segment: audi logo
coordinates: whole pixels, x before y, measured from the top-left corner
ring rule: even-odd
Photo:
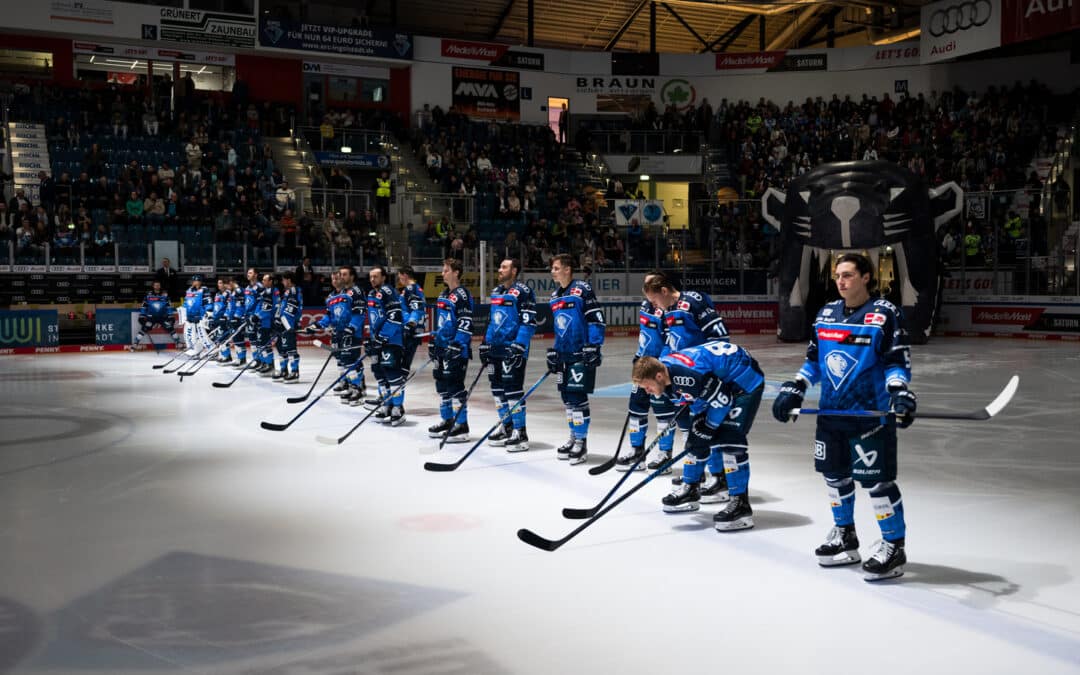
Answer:
[[[677,386],[694,386],[695,382],[695,378],[688,376],[674,376],[672,379],[674,384]]]
[[[960,31],[982,26],[987,23],[992,14],[992,6],[990,0],[970,0],[935,11],[931,16],[929,24],[929,31],[932,36],[939,37]]]

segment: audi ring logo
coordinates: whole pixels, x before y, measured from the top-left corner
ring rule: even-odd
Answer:
[[[982,26],[987,23],[992,14],[991,0],[970,0],[935,11],[931,16],[929,24],[929,31],[932,36],[939,37],[960,31]]]
[[[687,376],[674,376],[672,379],[674,384],[677,386],[694,386],[695,382],[695,378]]]

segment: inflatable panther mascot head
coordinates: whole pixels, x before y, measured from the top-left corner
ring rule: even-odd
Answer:
[[[903,309],[906,327],[913,343],[926,342],[932,325],[939,285],[937,228],[961,211],[963,192],[952,181],[932,190],[914,173],[887,161],[851,161],[824,164],[790,182],[786,194],[770,187],[762,197],[762,216],[780,231],[779,290],[779,338],[796,341],[806,339],[816,312],[832,292],[830,263],[836,253],[866,251],[876,268],[883,248],[891,247],[895,279],[887,297]]]

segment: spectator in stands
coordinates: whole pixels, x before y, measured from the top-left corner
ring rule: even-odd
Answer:
[[[28,209],[32,208],[32,204],[26,196],[24,188],[17,188],[14,196],[9,203],[9,210],[13,213],[17,213],[24,207]]]
[[[287,180],[282,180],[280,184],[274,192],[274,208],[277,213],[283,213],[287,210],[295,209],[295,191],[290,188]]]
[[[56,184],[53,178],[44,171],[39,171],[38,175],[39,181],[39,190],[38,194],[40,203],[51,213],[55,208],[57,201]]]
[[[104,166],[107,160],[98,143],[93,143],[90,149],[84,157],[83,165],[83,169],[86,175],[91,176],[98,176],[104,173]]]
[[[280,218],[279,225],[283,246],[290,252],[294,251],[299,245],[299,224],[291,209],[286,209]]]
[[[318,305],[321,301],[318,297],[318,278],[314,270],[310,256],[305,256],[295,270],[295,277],[301,289],[302,297],[307,305]]]
[[[197,172],[201,169],[203,152],[195,136],[193,136],[185,147],[185,154],[188,166],[193,172]]]
[[[171,266],[171,262],[169,258],[163,258],[161,262],[161,266],[156,270],[154,280],[161,283],[163,289],[171,295],[175,293],[178,276],[177,271]]]
[[[382,171],[376,180],[375,191],[376,216],[380,224],[385,224],[389,223],[389,209],[391,197],[391,182],[387,171]]]
[[[146,222],[152,225],[160,225],[164,224],[166,211],[164,201],[158,197],[157,192],[151,192],[143,203],[143,213]]]
[[[567,142],[567,136],[569,121],[569,117],[568,108],[566,103],[562,103],[560,113],[559,111],[558,123],[559,135],[558,142],[564,144]]]
[[[7,204],[0,200],[0,228],[5,228],[9,235],[13,233],[11,212],[8,209]]]
[[[35,229],[31,218],[25,217],[21,219],[21,224],[16,233],[16,251],[18,256],[23,257],[27,257],[31,256],[36,257],[41,255],[42,251],[41,247],[37,243]]]
[[[128,199],[125,205],[126,219],[129,224],[136,224],[141,223],[144,211],[144,201],[140,199],[137,191],[132,190]]]
[[[102,223],[97,226],[93,241],[94,247],[94,255],[99,259],[110,259],[114,251],[112,235],[106,224]]]

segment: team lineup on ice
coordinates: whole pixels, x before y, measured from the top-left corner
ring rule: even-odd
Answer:
[[[412,268],[400,269],[396,286],[381,265],[369,270],[370,291],[364,294],[350,265],[336,270],[324,317],[303,331],[328,338],[326,361],[306,395],[288,398],[289,403],[310,402],[286,423],[262,421],[262,429],[284,432],[328,394],[368,410],[342,437],[316,436],[320,443],[339,446],[370,419],[394,427],[405,424],[405,385],[430,366],[439,400],[439,422],[426,429],[439,446],[472,442],[468,407],[477,384],[486,372],[498,421],[453,463],[428,461],[423,468],[441,473],[455,470],[485,443],[513,454],[530,450],[526,399],[554,374],[570,434],[555,454],[572,466],[586,462],[597,368],[602,364],[605,327],[603,312],[589,283],[575,279],[572,257],[560,254],[551,261],[554,342],[544,353],[546,372],[526,390],[525,373],[537,321],[534,291],[517,279],[522,267],[516,259],[502,260],[490,299],[490,319],[477,350],[481,366],[469,386],[465,386],[472,353],[474,299],[462,283],[462,263],[447,258],[441,272],[446,286],[437,299],[426,361],[411,369],[426,328],[425,299]],[[549,540],[525,528],[517,533],[522,542],[549,551],[561,546],[649,482],[683,462],[670,493],[660,500],[665,513],[697,512],[702,504],[722,504],[712,518],[717,532],[754,528],[750,491],[750,433],[765,392],[765,373],[751,352],[732,341],[710,297],[700,292],[679,289],[661,270],[645,275],[626,416],[615,453],[589,473],[596,476],[613,467],[625,474],[599,504],[589,509],[563,509],[567,518],[588,520],[564,539]],[[916,395],[911,388],[911,358],[900,310],[887,300],[874,298],[873,263],[865,256],[852,253],[837,257],[834,278],[840,298],[819,310],[804,363],[776,394],[770,413],[781,424],[811,413],[817,418],[813,447],[814,468],[823,477],[834,524],[814,554],[821,567],[861,564],[867,582],[900,577],[906,564],[904,503],[897,480],[897,429],[906,429],[919,416]],[[219,279],[213,294],[195,274],[178,313],[184,325],[185,354],[153,368],[190,377],[211,362],[236,366],[238,373],[214,387],[229,388],[247,371],[288,383],[299,382],[298,333],[303,302],[291,272],[282,275],[280,292],[271,275],[248,270],[245,288],[236,280]],[[867,489],[881,536],[863,562],[854,520],[855,485]],[[168,297],[156,285],[143,304],[138,342],[158,324],[175,336]],[[984,408],[969,414],[923,413],[924,418],[989,419],[1007,405],[1019,385],[1015,375],[1004,390]],[[311,398],[330,361],[336,361],[339,377]],[[608,505],[631,472],[648,472],[644,479]],[[802,408],[808,388],[820,385],[819,409]],[[369,397],[364,360],[376,387]],[[674,451],[677,431],[685,437],[682,452]],[[650,411],[655,419],[655,435],[648,443]]]

